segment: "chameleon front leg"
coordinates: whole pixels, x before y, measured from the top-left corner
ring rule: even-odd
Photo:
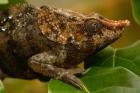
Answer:
[[[68,69],[60,68],[56,66],[53,66],[52,62],[53,64],[56,61],[57,57],[57,56],[52,53],[47,52],[43,52],[39,54],[37,54],[35,55],[30,58],[29,57],[28,63],[29,67],[31,67],[34,71],[43,75],[47,77],[48,77],[64,81],[70,83],[75,86],[85,90],[85,88],[83,84],[80,79],[77,78],[74,74],[80,73],[84,70],[80,70],[79,68],[73,69]]]

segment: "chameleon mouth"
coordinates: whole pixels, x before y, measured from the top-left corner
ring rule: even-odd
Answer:
[[[110,20],[106,18],[100,20],[105,27],[110,30],[123,30],[124,27],[128,27],[130,25],[130,21],[128,20],[117,20],[119,21]]]

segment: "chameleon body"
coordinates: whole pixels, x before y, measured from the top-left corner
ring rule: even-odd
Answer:
[[[70,83],[82,89],[84,88],[81,82],[75,75],[84,71],[76,66],[83,61],[86,57],[92,53],[96,53],[103,48],[117,40],[121,35],[123,31],[123,28],[129,25],[129,20],[124,20],[116,21],[110,20],[96,13],[91,13],[93,14],[86,15],[69,10],[57,8],[55,8],[48,6],[43,6],[39,8],[35,8],[35,7],[27,4],[23,5],[17,5],[11,6],[8,10],[0,12],[0,68],[3,73],[7,76],[26,79],[31,79],[44,77],[48,77],[57,79],[65,81]]]

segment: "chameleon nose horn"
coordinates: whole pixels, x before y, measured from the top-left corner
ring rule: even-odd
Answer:
[[[126,27],[130,25],[130,21],[128,20],[119,20],[117,21],[106,19],[102,20],[101,21],[106,28],[110,30],[121,30],[125,27]]]

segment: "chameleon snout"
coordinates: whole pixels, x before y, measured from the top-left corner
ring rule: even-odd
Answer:
[[[128,27],[130,25],[130,21],[128,20],[120,20],[116,21],[114,20],[104,19],[99,21],[105,26],[103,27],[107,28],[109,30],[123,30],[123,28]]]

